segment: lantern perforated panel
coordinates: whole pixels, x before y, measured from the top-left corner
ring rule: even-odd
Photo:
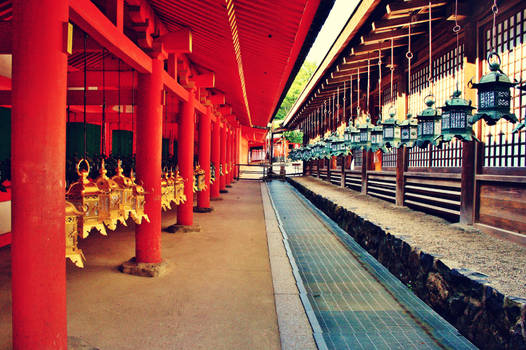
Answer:
[[[456,88],[455,74],[457,74],[459,79],[459,86],[464,86],[462,62],[464,51],[463,40],[461,38],[458,53],[455,46],[449,48],[444,51],[433,60],[434,94],[437,106],[442,106]],[[462,152],[462,142],[455,139],[450,142],[443,145],[441,150],[435,146],[429,146],[425,149],[414,147],[409,150],[409,167],[460,167],[462,164],[461,160]],[[414,116],[425,108],[424,100],[429,91],[429,86],[428,77],[429,67],[425,64],[418,68],[412,73],[409,100],[409,111]]]
[[[497,51],[502,60],[501,67],[502,71],[509,76],[512,81],[516,79],[517,81],[526,80],[526,7],[523,1],[520,10],[506,13],[497,18]],[[484,167],[526,167],[526,133],[523,129],[521,133],[511,134],[515,125],[501,119],[496,125],[488,126],[482,122],[482,137],[478,136],[485,143],[484,156]],[[511,111],[519,118],[519,122],[523,122],[526,114],[526,96],[517,89],[511,89]],[[492,48],[492,24],[490,23],[482,29],[483,53],[481,58],[482,64],[482,74],[486,74],[489,70],[486,58]]]
[[[354,152],[354,165],[357,166],[362,166],[363,161],[362,163],[363,154],[361,150]]]

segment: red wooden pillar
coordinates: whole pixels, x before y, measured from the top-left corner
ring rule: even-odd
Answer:
[[[220,159],[220,126],[219,119],[213,123],[212,138],[211,157],[214,165],[215,171],[215,182],[211,185],[211,189],[210,198],[220,198],[220,177],[219,173]]]
[[[178,130],[178,159],[180,174],[185,180],[184,192],[186,196],[186,202],[177,206],[177,224],[182,225],[189,226],[193,225],[193,177],[194,169],[193,165],[194,151],[194,139],[195,121],[194,116],[195,112],[194,101],[194,91],[192,88],[189,92],[188,101],[184,102]]]
[[[206,114],[201,114],[199,124],[199,163],[201,167],[205,172],[205,177],[206,189],[198,192],[197,199],[197,206],[198,210],[205,210],[210,209],[210,169],[211,147],[211,110],[209,107]]]
[[[67,58],[64,48],[64,35],[65,25],[68,21],[68,5],[67,1],[45,0],[13,1],[13,56],[12,103],[13,107],[12,130],[12,245],[11,249],[12,263],[12,305],[13,349],[67,349],[65,245],[65,173]],[[38,202],[37,198],[45,199],[45,203]]]
[[[161,169],[162,147],[162,106],[161,101],[163,87],[162,82],[163,61],[158,58],[152,58],[152,74],[139,74],[138,80],[137,109],[137,145],[136,166],[138,183],[142,182],[146,193],[145,198],[145,212],[150,219],[150,223],[144,222],[136,227],[136,260],[140,263],[161,263]]]
[[[223,175],[220,175],[220,192],[225,193],[227,193],[226,186],[226,177],[225,173],[226,169],[226,126],[223,126],[220,131],[220,162],[222,170]]]
[[[226,133],[226,160],[228,172],[226,179],[226,185],[227,187],[231,187],[232,177],[232,135],[231,128],[227,128]]]

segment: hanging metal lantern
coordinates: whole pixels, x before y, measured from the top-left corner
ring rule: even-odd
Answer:
[[[201,168],[199,164],[197,164],[195,169],[194,171],[195,187],[197,191],[201,191],[206,190],[207,186],[206,185],[205,177],[205,173],[204,169]]]
[[[500,56],[494,52],[488,56],[488,63],[490,72],[483,76],[479,83],[472,83],[471,87],[477,89],[478,99],[478,109],[471,119],[471,124],[476,123],[479,119],[484,119],[488,125],[494,125],[502,118],[507,120],[512,123],[516,123],[519,119],[510,111],[511,99],[510,88],[514,87],[517,83],[511,82],[508,76],[501,71],[500,67],[501,61]],[[491,60],[494,56],[498,59],[492,63]]]
[[[401,138],[401,128],[396,118],[396,111],[394,107],[389,110],[389,118],[386,119],[381,123],[383,127],[383,140],[385,148],[389,149],[392,148],[397,148],[400,146]]]
[[[346,153],[345,140],[337,134],[333,134],[331,144],[332,155],[337,157],[345,154]]]
[[[147,214],[146,215],[144,211],[145,201],[145,191],[143,186],[139,185],[135,182],[135,178],[132,170],[130,173],[130,179],[132,183],[133,193],[133,209],[130,213],[130,217],[133,219],[136,224],[141,224],[143,219],[149,223],[150,221]]]
[[[370,123],[370,119],[368,116],[365,120],[365,123],[361,124],[358,125],[359,133],[359,142],[358,146],[362,149],[368,151],[371,149],[371,134],[372,130],[375,126]]]
[[[165,171],[162,175],[161,180],[161,207],[163,211],[171,210],[171,202],[174,201],[174,185],[169,178],[168,174]]]
[[[357,128],[353,126],[351,126],[350,129],[350,134],[351,142],[350,144],[351,150],[355,150],[360,149],[360,130]]]
[[[215,166],[213,163],[214,162],[211,162],[210,167],[211,174],[210,175],[210,183],[212,184],[214,183],[216,179]],[[173,172],[172,173],[173,175]]]
[[[180,175],[179,170],[176,170],[175,177],[175,201],[176,205],[179,205],[186,202],[186,196],[184,192],[184,182],[185,182],[184,178]]]
[[[418,136],[417,133],[418,125],[418,121],[414,118],[413,118],[411,114],[407,114],[407,119],[400,123],[400,142],[399,147],[404,146],[408,147],[412,147],[416,141]]]
[[[437,145],[435,140],[441,133],[441,117],[437,109],[433,107],[435,103],[435,100],[433,95],[426,96],[424,101],[427,106],[421,113],[417,115],[418,127],[417,132],[418,138],[415,144],[420,148],[426,148],[430,144]]]
[[[82,232],[82,227],[83,226],[79,225],[84,213],[78,210],[73,203],[66,201],[65,204],[65,231],[66,249],[65,254],[66,258],[70,259],[77,267],[83,268],[84,266],[85,257],[81,249],[78,248],[78,244],[79,228]]]
[[[132,183],[131,179],[123,175],[122,161],[118,160],[116,171],[116,175],[111,178],[118,186],[121,190],[121,208],[122,210],[121,215],[126,221],[129,217],[130,213],[133,209],[133,192]]]
[[[102,220],[107,227],[108,228],[113,231],[117,228],[117,223],[120,222],[126,226],[126,221],[121,215],[122,211],[121,204],[121,196],[122,192],[118,185],[107,176],[107,171],[105,168],[105,161],[102,159],[99,171],[99,176],[95,181],[96,184],[100,191],[99,196],[100,213]]]
[[[383,126],[381,125],[376,125],[371,131],[371,151],[375,152],[378,150],[382,150],[384,153],[386,150],[384,146],[383,135]]]
[[[444,142],[448,142],[455,137],[462,140],[471,141],[475,138],[472,127],[470,123],[470,119],[472,112],[475,108],[471,105],[471,101],[464,100],[461,96],[461,91],[457,90],[453,92],[453,93],[450,99],[445,102],[445,106],[441,107],[442,112],[441,127],[441,134],[435,139],[440,146]]]
[[[71,185],[66,193],[66,200],[72,203],[77,208],[82,208],[83,214],[79,223],[79,231],[82,238],[86,238],[92,229],[95,229],[103,235],[107,235],[106,229],[101,219],[101,210],[99,200],[100,191],[95,183],[88,178],[90,170],[90,166],[87,160],[83,159],[77,163],[77,173],[79,176],[79,180]],[[81,171],[80,166],[84,162],[86,163],[87,169]]]

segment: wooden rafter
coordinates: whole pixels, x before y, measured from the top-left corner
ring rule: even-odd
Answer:
[[[429,5],[429,0],[414,0],[410,1],[399,1],[387,4],[386,6],[387,18],[392,18],[405,15],[412,12],[419,11],[426,9]],[[434,0],[431,5],[432,8],[439,7],[447,4],[447,1],[442,1]]]
[[[421,14],[419,15],[415,15],[411,20],[410,16],[406,16],[398,18],[390,19],[380,19],[382,20],[372,22],[372,29],[374,33],[380,33],[403,27],[408,27],[410,24],[415,25],[428,22],[429,18],[427,14]],[[432,18],[432,21],[441,20],[445,18],[444,16],[438,16],[434,15],[437,16]]]
[[[350,54],[352,60],[357,60],[356,56],[362,56],[371,54],[378,51],[379,47],[378,43],[373,44],[365,44],[361,45],[356,48],[352,48]],[[403,38],[401,39],[395,39],[393,43],[394,48],[406,46],[408,43],[407,39]],[[386,50],[390,50],[391,46],[389,41],[389,44],[386,43],[380,47],[382,51]],[[365,61],[367,58],[365,56]]]
[[[398,39],[403,38],[409,36],[409,29],[396,29],[390,31],[379,33],[371,33],[365,36],[361,36],[361,44],[376,44],[393,39]],[[411,31],[411,35],[418,35],[426,33],[423,29],[415,28]]]

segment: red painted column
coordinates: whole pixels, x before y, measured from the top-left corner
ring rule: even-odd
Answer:
[[[234,163],[235,165],[234,156],[234,148],[235,150],[234,144],[235,146],[234,130],[232,127],[230,130],[230,167],[231,171],[229,175],[230,175],[230,182],[232,183],[234,180],[234,174],[235,170]]]
[[[222,173],[224,174],[220,176],[220,191],[226,191],[226,177],[225,173],[226,165],[226,126],[223,126],[220,130],[220,162],[222,169]]]
[[[216,181],[211,185],[211,192],[210,194],[211,198],[220,198],[220,177],[219,173],[220,157],[220,125],[218,120],[213,123],[211,152],[211,156],[215,169],[215,177]]]
[[[194,139],[195,121],[194,116],[195,112],[194,101],[194,90],[190,89],[188,101],[184,102],[180,119],[180,124],[178,128],[178,162],[180,174],[186,181],[184,191],[187,199],[185,203],[181,204],[177,207],[177,224],[189,226],[193,225],[193,175],[194,169],[193,165],[194,151]]]
[[[207,188],[199,192],[197,196],[197,208],[210,208],[210,169],[211,147],[211,110],[209,107],[206,114],[201,114],[199,124],[199,163],[201,167],[205,172],[205,181]]]
[[[150,219],[150,223],[144,222],[136,227],[136,262],[153,263],[161,263],[161,170],[162,148],[162,114],[163,108],[161,102],[162,91],[163,87],[162,80],[163,61],[155,57],[152,61],[152,74],[139,74],[138,81],[137,108],[137,121],[136,166],[138,183],[143,182],[145,191],[145,212]]]
[[[68,20],[68,1],[44,0],[13,1],[13,16],[12,113],[12,245],[11,249],[12,269],[12,333],[14,349],[67,349],[66,277],[65,262],[65,173],[67,57],[64,51],[64,25]],[[36,199],[46,199],[44,204]]]
[[[231,187],[231,171],[232,173],[231,166],[231,132],[229,127],[227,127],[225,131],[226,131],[226,137],[225,142],[226,146],[225,147],[226,151],[225,160],[227,165],[228,173],[226,176],[225,182],[227,187]]]

